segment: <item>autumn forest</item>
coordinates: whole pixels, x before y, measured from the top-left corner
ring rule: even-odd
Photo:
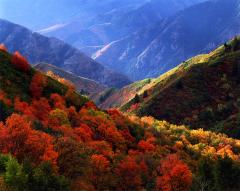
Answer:
[[[196,130],[190,130],[184,126],[177,126],[164,121],[159,121],[147,116],[142,118],[122,113],[116,109],[101,110],[91,101],[86,97],[80,95],[76,92],[72,83],[66,80],[63,84],[32,68],[24,57],[18,52],[10,54],[5,46],[1,44],[0,59],[1,88],[0,97],[0,120],[0,152],[1,190],[39,190],[44,191],[49,190],[90,190],[130,190],[178,191],[199,190],[238,190],[240,186],[235,180],[240,178],[240,166],[239,162],[240,150],[240,141],[230,138],[223,134],[218,134],[200,129]]]
[[[0,191],[240,191],[240,0],[85,0],[10,0],[0,0]]]

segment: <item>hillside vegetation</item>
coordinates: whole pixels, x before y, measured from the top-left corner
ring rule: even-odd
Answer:
[[[158,121],[150,117],[140,118],[126,115],[114,109],[103,111],[99,109],[87,98],[76,93],[72,87],[64,85],[32,68],[20,53],[9,54],[4,46],[0,46],[0,110],[0,190],[33,191],[65,191],[69,190],[76,191],[82,190],[91,191],[113,190],[128,191],[136,190],[163,191],[214,190],[214,191],[227,190],[232,191],[240,189],[240,184],[235,181],[240,179],[240,141],[229,137],[223,134],[218,134],[202,130],[190,130],[184,126],[176,126],[164,121]]]
[[[95,81],[87,78],[81,77],[69,72],[67,72],[57,67],[50,64],[44,63],[40,63],[36,65],[33,67],[43,72],[47,75],[55,79],[60,82],[67,82],[71,83],[75,86],[76,90],[82,94],[89,96],[90,98],[95,95],[98,94],[106,89],[107,87],[98,83]]]
[[[191,128],[202,128],[225,133],[233,137],[240,138],[239,114],[240,76],[240,40],[236,37],[231,41],[220,47],[211,53],[194,57],[186,61],[174,69],[165,74],[154,82],[158,82],[153,86],[136,96],[123,106],[121,107],[123,111],[127,111],[135,113],[141,116],[149,115],[162,120],[166,120],[175,124],[183,124],[191,126]]]

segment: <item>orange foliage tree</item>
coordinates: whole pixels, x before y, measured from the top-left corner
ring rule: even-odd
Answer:
[[[108,188],[111,184],[112,182],[109,178],[113,176],[110,173],[110,163],[108,159],[102,155],[95,154],[91,156],[91,161],[92,173],[90,178],[92,183],[96,189],[97,190],[108,190]]]
[[[17,114],[14,114],[8,118],[5,125],[1,124],[0,127],[0,149],[2,153],[10,153],[16,157],[19,161],[23,161],[26,157],[30,159],[33,163],[38,164],[42,161],[50,161],[55,167],[58,153],[54,151],[53,140],[51,136],[47,134],[32,129],[30,123],[24,117]]]
[[[19,70],[23,72],[28,72],[30,70],[30,66],[28,62],[25,57],[24,57],[17,51],[12,55],[11,62],[18,70]]]

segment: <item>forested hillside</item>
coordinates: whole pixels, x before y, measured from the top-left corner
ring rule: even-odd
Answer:
[[[75,92],[73,87],[66,84],[62,84],[55,80],[30,67],[26,59],[18,52],[10,54],[5,47],[1,45],[0,50],[0,153],[1,190],[48,191],[84,190],[88,191],[117,190],[133,191],[148,190],[157,191],[220,190],[239,190],[240,168],[239,160],[240,156],[240,140],[229,138],[225,135],[202,130],[190,130],[186,127],[173,125],[163,121],[158,121],[150,117],[140,118],[126,115],[114,109],[103,111],[96,107],[94,103]]]
[[[209,54],[199,55],[188,60],[169,72],[157,79],[153,79],[152,85],[143,92],[138,92],[141,94],[135,94],[136,96],[122,107],[122,110],[136,113],[141,116],[150,115],[158,119],[170,121],[175,124],[183,124],[188,125],[192,128],[198,128],[200,127],[209,130],[225,133],[232,137],[239,138],[240,136],[239,113],[239,98],[240,88],[239,84],[240,74],[240,40],[238,36],[233,39]]]

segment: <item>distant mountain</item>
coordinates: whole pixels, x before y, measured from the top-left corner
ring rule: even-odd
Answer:
[[[178,11],[197,3],[198,3],[204,0],[182,0],[181,3],[175,0],[159,0],[137,1],[130,1],[125,3],[115,0],[113,4],[119,4],[119,6],[109,6],[112,4],[106,1],[95,3],[99,6],[105,8],[108,7],[113,9],[111,10],[97,14],[91,14],[92,17],[84,18],[85,17],[80,17],[72,21],[60,26],[53,26],[49,28],[41,30],[40,32],[45,35],[52,36],[59,38],[73,45],[83,51],[89,55],[93,54],[97,50],[106,45],[114,41],[119,40],[127,36],[132,33],[137,31],[142,28],[152,24],[162,19],[174,14]]]
[[[228,134],[230,136],[240,138],[240,125],[239,121],[240,111],[240,101],[239,97],[240,89],[240,37],[220,47],[214,51],[208,54],[199,55],[188,60],[177,67],[156,79],[135,83],[126,87],[119,91],[114,93],[104,100],[102,104],[106,109],[108,103],[110,107],[115,105],[110,104],[118,103],[114,106],[119,107],[124,111],[132,112],[140,116],[152,116],[160,120],[166,120],[176,124],[183,124],[188,125],[192,128],[202,128]],[[125,100],[121,99],[125,96]]]
[[[96,0],[59,0],[56,4],[56,0],[23,0],[25,1],[17,0],[0,0],[0,18],[3,18],[27,27],[33,30],[37,30],[61,23],[69,22],[77,18],[82,21],[83,24],[88,22],[95,16],[101,14],[106,13],[120,7],[126,6],[130,6],[143,3],[148,0],[106,0],[102,1]]]
[[[17,0],[1,0],[0,13],[0,18],[2,18],[10,21],[27,27],[33,30],[39,30],[40,28],[49,26],[58,23],[73,19],[79,12],[79,6],[83,0],[59,0],[57,4],[55,0],[23,0],[25,1]]]
[[[76,90],[82,94],[86,95],[91,98],[93,96],[97,94],[98,94],[106,89],[106,86],[104,86],[92,80],[78,76],[75,75],[75,74],[67,72],[55,66],[45,63],[40,63],[36,65],[33,67],[47,74],[56,78],[65,79],[73,83],[76,88]]]
[[[129,76],[133,80],[137,80],[149,77],[156,77],[174,67],[179,63],[197,54],[207,52],[215,48],[219,45],[223,43],[228,39],[240,33],[240,0],[215,0],[201,3],[188,8],[156,24],[148,26],[133,34],[120,40],[110,43],[97,52],[93,58],[113,69],[115,69]]]
[[[96,81],[102,84],[106,85],[110,87],[121,87],[131,82],[129,80],[126,76],[117,73],[110,70],[88,57],[84,54],[78,50],[67,44],[57,39],[53,38],[48,38],[41,35],[33,32],[23,27],[9,22],[4,20],[0,20],[0,42],[5,44],[11,52],[18,50],[33,64],[44,62],[52,64],[65,70],[66,71],[71,72],[79,76],[85,77]]]

